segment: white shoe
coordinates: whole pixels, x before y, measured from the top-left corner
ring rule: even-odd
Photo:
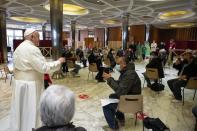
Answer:
[[[170,102],[177,103],[183,102],[180,100],[174,99]]]

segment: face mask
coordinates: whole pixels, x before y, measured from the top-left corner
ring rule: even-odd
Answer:
[[[121,65],[116,64],[115,69],[120,72],[121,71],[120,66]]]

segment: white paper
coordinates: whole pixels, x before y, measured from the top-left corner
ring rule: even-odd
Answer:
[[[104,106],[105,106],[112,103],[118,103],[119,101],[119,99],[101,99],[101,105]]]

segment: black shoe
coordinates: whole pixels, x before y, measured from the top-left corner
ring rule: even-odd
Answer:
[[[104,80],[98,80],[98,82],[107,82]]]

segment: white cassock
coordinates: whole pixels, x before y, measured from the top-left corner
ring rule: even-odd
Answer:
[[[61,64],[59,61],[50,62],[46,62],[46,61],[39,48],[34,45],[31,41],[27,40],[26,40],[20,44],[16,49],[14,53],[14,77],[15,79],[13,85],[12,102],[11,106],[10,121],[10,131],[32,131],[32,128],[37,128],[41,125],[39,109],[39,104],[40,96],[44,88],[44,74],[42,73],[51,73],[59,69]]]

